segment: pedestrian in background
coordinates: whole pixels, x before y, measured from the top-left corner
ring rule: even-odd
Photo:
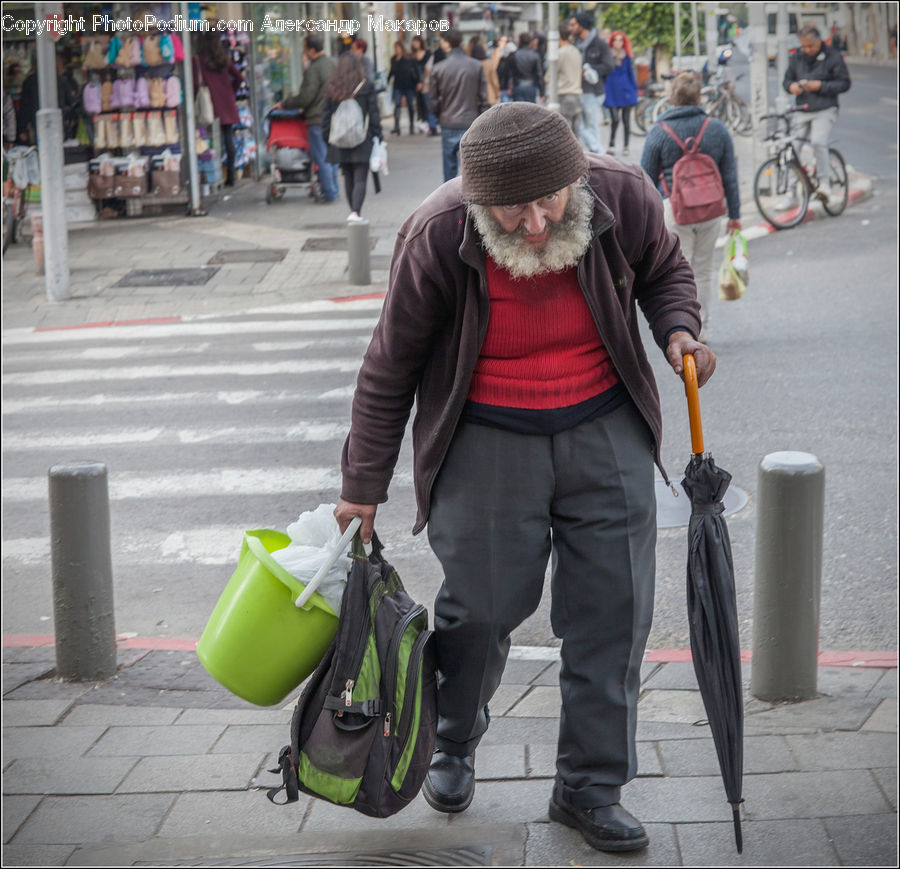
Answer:
[[[518,48],[508,59],[506,70],[507,77],[506,82],[501,82],[502,87],[513,101],[537,102],[539,96],[542,100],[544,96],[544,74],[540,55],[530,46],[534,39],[532,34],[526,32],[520,34],[518,40]]]
[[[630,42],[626,34],[616,30],[610,37],[609,43],[613,57],[614,65],[605,82],[605,106],[610,112],[611,123],[609,149],[615,150],[616,134],[621,121],[623,131],[623,155],[629,155],[630,117],[632,109],[638,102],[638,88],[634,69]]]
[[[580,131],[582,111],[581,97],[582,93],[582,63],[581,54],[571,41],[571,32],[567,23],[562,22],[559,27],[558,82],[558,94],[560,106],[560,112],[569,124],[575,136],[580,139]],[[546,76],[549,78],[549,69]]]
[[[575,45],[581,51],[583,64],[582,101],[583,112],[581,129],[583,142],[588,150],[597,153],[606,153],[601,141],[600,129],[604,98],[604,81],[614,66],[610,46],[600,37],[595,27],[593,14],[586,12],[578,12],[570,20],[569,24],[576,41]]]
[[[501,90],[499,74],[500,66],[508,40],[507,35],[502,35],[496,40],[491,49],[487,60],[482,61],[488,92],[488,105],[494,105],[501,101]]]
[[[700,152],[709,155],[715,161],[722,179],[728,215],[727,232],[741,230],[739,186],[733,144],[729,131],[720,120],[708,117],[699,104],[702,88],[700,80],[692,73],[680,73],[673,81],[670,101],[673,107],[663,113],[647,135],[640,165],[656,185],[664,199],[666,223],[678,236],[684,254],[693,269],[701,311],[702,328],[698,338],[704,343],[709,340],[710,309],[716,296],[715,245],[720,233],[721,221],[719,217],[693,224],[681,225],[675,223],[667,191],[672,191],[672,168],[683,155],[682,149],[661,125],[666,123],[683,142],[698,135],[704,122],[710,120],[700,142]]]
[[[849,90],[851,85],[849,73],[839,49],[825,44],[815,26],[807,25],[799,31],[800,49],[790,55],[783,83],[784,90],[795,97],[796,106],[805,107],[792,116],[791,135],[799,139],[808,139],[815,152],[817,174],[820,183],[815,195],[827,202],[831,197],[829,143],[832,128],[838,116],[838,95]],[[791,193],[775,206],[780,210],[787,210],[797,204]]]
[[[446,56],[444,60],[434,63],[431,76],[431,92],[432,108],[441,127],[443,172],[445,181],[452,179],[458,174],[458,157],[460,140],[471,124],[487,106],[487,86],[481,63],[467,56],[461,47],[462,37],[458,30],[450,29],[441,37],[440,46]]]
[[[222,41],[219,31],[199,31],[196,35],[196,54],[192,61],[195,96],[200,86],[205,85],[209,90],[215,116],[219,119],[226,160],[226,173],[225,186],[234,186],[236,151],[234,136],[234,126],[240,122],[235,96],[235,92],[243,85],[243,75],[238,71]]]
[[[325,54],[322,38],[315,33],[305,36],[303,54],[307,64],[298,94],[276,104],[276,108],[304,109],[312,157],[317,166],[324,202],[331,203],[337,200],[339,192],[337,165],[328,162],[326,157],[327,149],[322,130],[322,118],[326,88],[335,71],[336,65],[335,61]]]
[[[436,747],[422,793],[436,811],[456,814],[470,806],[476,786],[475,753],[490,723],[488,705],[501,682],[513,631],[539,607],[548,562],[552,565],[552,625],[562,640],[560,682],[562,711],[549,818],[579,831],[596,850],[633,851],[648,846],[646,830],[620,803],[621,789],[637,772],[635,741],[642,660],[653,611],[656,529],[653,461],[660,462],[661,408],[653,373],[639,335],[638,304],[675,374],[681,374],[683,353],[694,353],[701,385],[714,372],[715,356],[692,337],[700,327],[691,270],[663,219],[662,203],[639,169],[585,154],[562,115],[526,101],[495,105],[471,125],[461,144],[462,178],[440,187],[408,218],[397,238],[387,298],[359,374],[342,462],[343,488],[335,515],[342,530],[358,515],[362,540],[371,539],[378,504],[384,503],[414,398],[414,476],[419,510],[415,532],[427,525],[429,542],[445,573],[434,607],[435,646],[440,685]]]
[[[416,99],[417,115],[420,122],[428,125],[427,135],[432,136],[437,135],[437,121],[431,110],[429,92],[433,53],[429,50],[423,37],[417,35],[412,38],[411,49],[411,54],[419,72],[420,80],[416,87]]]
[[[408,114],[410,131],[411,135],[415,133],[415,103],[417,88],[421,81],[418,65],[410,53],[406,45],[401,39],[394,43],[394,53],[390,63],[388,81],[393,83],[394,123],[392,134],[400,135],[400,120],[403,100],[405,100]]]
[[[339,165],[344,178],[345,192],[351,211],[347,219],[350,223],[359,221],[366,193],[370,158],[374,139],[382,137],[379,107],[374,85],[367,77],[361,60],[350,52],[345,52],[338,60],[335,74],[326,88],[323,108],[322,127],[324,138],[328,141],[332,116],[342,101],[353,98],[358,103],[366,121],[366,139],[354,148],[340,148],[329,144],[327,151],[328,162]]]
[[[374,63],[366,54],[368,46],[367,40],[361,38],[355,38],[351,44],[350,51],[362,62],[367,80],[374,84],[375,80],[375,74]]]

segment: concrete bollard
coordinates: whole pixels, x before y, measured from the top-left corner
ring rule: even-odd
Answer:
[[[370,259],[369,224],[364,218],[347,225],[348,239],[348,282],[355,285],[366,285],[371,284]]]
[[[817,666],[824,511],[824,467],[814,454],[799,452],[777,452],[763,457],[758,471],[758,501],[751,693],[760,700],[771,701],[812,699],[817,693]]]
[[[117,662],[110,542],[109,504],[106,466],[100,462],[82,461],[54,465],[49,472],[50,530],[57,672],[66,681],[91,681],[104,679],[116,674]]]

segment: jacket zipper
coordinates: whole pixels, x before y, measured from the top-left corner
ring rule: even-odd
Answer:
[[[396,626],[392,635],[386,658],[387,660],[385,688],[390,695],[388,710],[385,716],[383,733],[386,738],[390,736],[392,719],[395,708],[396,680],[399,661],[399,650],[403,635],[411,623],[425,611],[424,606],[418,604],[410,610]]]

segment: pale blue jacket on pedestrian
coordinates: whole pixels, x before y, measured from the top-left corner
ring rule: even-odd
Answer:
[[[638,87],[631,57],[626,54],[621,64],[614,66],[605,81],[605,106],[612,107],[635,106],[638,101]]]

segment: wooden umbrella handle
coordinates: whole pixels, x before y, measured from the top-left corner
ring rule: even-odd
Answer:
[[[694,454],[704,454],[704,446],[699,398],[699,390],[696,366],[693,354],[685,354],[683,357],[685,390],[688,406],[692,448]]]

